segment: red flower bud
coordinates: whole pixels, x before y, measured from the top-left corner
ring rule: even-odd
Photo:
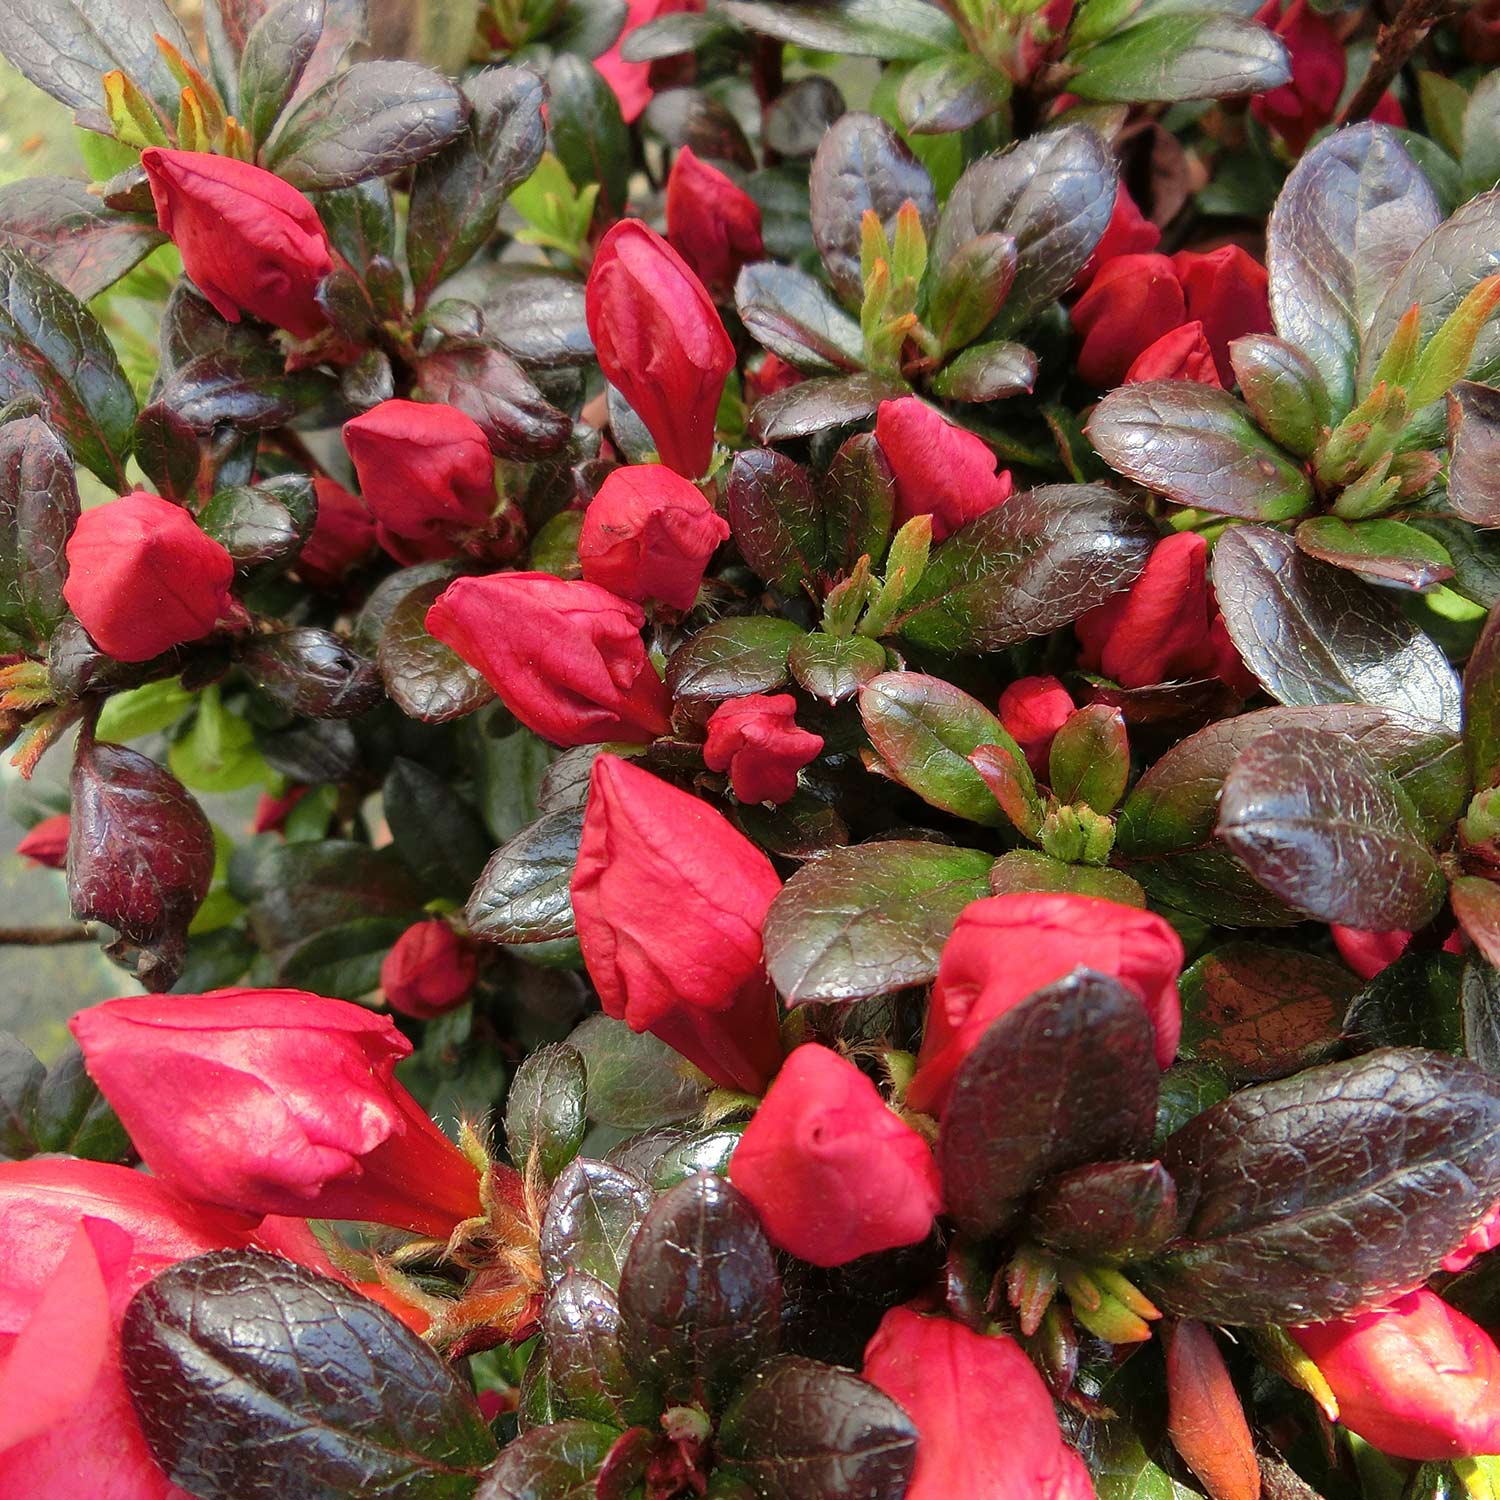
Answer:
[[[1497,1204],[1475,1228],[1471,1230],[1460,1244],[1443,1258],[1441,1265],[1444,1271],[1455,1273],[1465,1270],[1475,1259],[1500,1245],[1500,1204]]]
[[[634,30],[663,15],[703,10],[703,0],[627,0],[625,21],[619,36],[610,48],[594,60],[594,65],[616,95],[624,122],[629,125],[638,118],[656,92],[651,83],[652,64],[626,62],[621,55],[622,43]]]
[[[1341,957],[1349,968],[1361,979],[1371,979],[1399,958],[1409,944],[1413,934],[1405,930],[1371,931],[1330,924],[1330,933]]]
[[[702,160],[686,145],[677,154],[668,177],[665,206],[668,241],[713,293],[722,296],[731,292],[741,266],[764,257],[761,210],[754,200],[721,170]]]
[[[307,339],[327,326],[327,318],[313,297],[319,281],[334,267],[331,243],[310,200],[271,172],[230,157],[152,147],[142,153],[141,162],[146,171],[160,227],[178,247],[186,273],[219,314],[231,322],[239,322],[242,311],[301,337]]]
[[[1170,258],[1157,254],[1121,254],[1102,265],[1088,289],[1071,310],[1072,323],[1083,340],[1076,364],[1082,380],[1103,389],[1118,385],[1138,354],[1186,320],[1186,305],[1182,287]]]
[[[874,434],[896,477],[898,525],[922,513],[933,517],[933,541],[940,541],[966,522],[1004,502],[1014,491],[1009,470],[996,474],[998,458],[982,439],[958,427],[914,395],[880,402]]]
[[[64,813],[45,818],[29,830],[16,845],[15,853],[47,868],[65,869],[71,822],[70,814]]]
[[[1266,268],[1237,245],[1230,244],[1206,253],[1181,251],[1171,259],[1183,288],[1187,318],[1201,323],[1218,371],[1219,382],[1227,388],[1235,382],[1227,347],[1233,340],[1248,334],[1272,332]]]
[[[797,771],[817,758],[824,745],[822,737],[799,728],[795,722],[795,699],[789,694],[772,695],[753,694],[721,703],[708,720],[704,759],[710,770],[728,773],[735,796],[742,802],[786,802],[796,792]]]
[[[250,830],[253,834],[282,833],[288,816],[297,805],[312,789],[307,785],[292,785],[283,795],[274,797],[264,792],[258,797],[251,823]]]
[[[246,1212],[373,1221],[444,1238],[462,1219],[479,1214],[478,1173],[394,1076],[395,1066],[412,1048],[389,1019],[352,1004],[292,990],[229,989],[212,993],[117,999],[81,1012],[70,1022],[91,1076],[111,1103],[152,1173],[186,1196]]]
[[[722,1086],[759,1093],[781,1061],[775,994],[765,970],[761,934],[767,910],[782,885],[766,856],[707,803],[608,753],[594,762],[580,848],[571,890],[578,937],[587,969],[607,1014],[660,1038]]]
[[[652,435],[662,462],[690,480],[707,471],[713,452],[715,418],[726,377],[735,364],[735,351],[710,298],[696,275],[669,244],[637,219],[617,222],[601,240],[586,286],[586,320],[603,376],[618,389]]]
[[[380,984],[392,1011],[424,1021],[443,1014],[461,1004],[472,988],[477,974],[477,959],[472,943],[459,936],[447,920],[437,917],[413,924],[401,935],[381,965]]]
[[[585,579],[635,603],[653,599],[682,612],[692,608],[710,556],[729,535],[729,527],[694,485],[662,464],[624,466],[609,472],[585,511],[577,551]]]
[[[392,399],[383,402],[345,424],[342,435],[360,482],[363,502],[382,530],[382,542],[401,562],[448,556],[456,550],[455,533],[485,525],[495,508],[494,460],[481,427],[453,406]],[[385,533],[397,543],[390,548]]]
[[[1401,1458],[1438,1461],[1500,1452],[1500,1351],[1482,1329],[1425,1287],[1402,1297],[1387,1307],[1339,1320],[1293,1328],[1288,1331],[1323,1374],[1338,1401],[1340,1422],[1383,1452]]]
[[[746,370],[744,378],[747,398],[753,402],[799,383],[805,378],[800,371],[773,353],[767,353],[754,370]]]
[[[930,1149],[922,1137],[887,1108],[874,1084],[853,1064],[826,1047],[811,1043],[800,1046],[787,1058],[733,1153],[730,1178],[754,1205],[773,1244],[819,1267],[842,1265],[861,1256],[920,1242],[926,1237],[941,1206],[941,1181]]]
[[[999,701],[998,714],[1003,726],[1022,749],[1034,773],[1045,780],[1048,774],[1051,742],[1076,708],[1072,698],[1057,678],[1049,676],[1030,676],[1015,681],[1004,690]]]
[[[1203,323],[1192,320],[1165,334],[1141,352],[1131,364],[1124,377],[1125,384],[1156,380],[1184,380],[1222,388],[1213,354],[1205,337]]]
[[[1095,1492],[1084,1462],[1063,1440],[1048,1389],[1019,1345],[1010,1337],[979,1334],[950,1318],[924,1316],[902,1306],[887,1312],[865,1351],[863,1376],[906,1408],[919,1433],[915,1467],[904,1500],[956,1500],[956,1496],[987,1500],[1091,1500]]]
[[[376,527],[363,502],[331,478],[318,475],[314,480],[317,508],[313,529],[298,555],[296,567],[299,575],[316,587],[330,589],[336,587],[350,571],[368,558],[376,546]]]
[[[505,573],[456,579],[433,604],[426,617],[427,630],[485,676],[516,719],[555,744],[569,746],[616,741],[646,743],[670,728],[671,696],[649,660],[640,633],[645,618],[639,606],[585,581],[565,581],[545,573]]]
[[[1101,267],[1118,256],[1150,252],[1156,250],[1161,238],[1161,230],[1143,215],[1123,182],[1118,185],[1110,220],[1095,250],[1074,283],[1076,291],[1086,290]]]
[[[228,551],[200,529],[189,512],[155,495],[139,490],[82,513],[65,548],[69,571],[63,592],[68,605],[99,649],[123,662],[146,661],[177,645],[197,640],[210,632],[230,608],[234,565]]]
[[[1184,957],[1180,938],[1161,916],[1105,900],[1068,894],[1025,894],[983,898],[962,911],[942,952],[915,1075],[907,1095],[913,1108],[940,1113],[956,1072],[993,1021],[1039,989],[1083,967],[1112,977],[1141,999],[1154,1028],[1156,1061],[1165,1069],[1175,1056],[1182,1026],[1177,981]]]
[[[1251,99],[1251,113],[1258,122],[1285,143],[1291,154],[1300,156],[1318,130],[1332,121],[1345,85],[1346,71],[1344,44],[1334,18],[1317,13],[1303,0],[1292,0],[1283,13],[1281,0],[1268,0],[1256,14],[1256,19],[1270,28],[1286,45],[1292,75],[1287,83]]]

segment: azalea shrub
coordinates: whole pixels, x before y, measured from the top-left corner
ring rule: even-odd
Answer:
[[[1415,0],[551,0],[401,6],[407,57],[360,0],[209,0],[187,27],[159,0],[5,0],[0,54],[74,116],[92,179],[20,178],[0,193],[0,735],[29,782],[20,853],[65,879],[73,926],[0,932],[7,943],[96,942],[119,968],[119,998],[79,1010],[56,1057],[0,1039],[0,1494],[39,1500],[1494,1500],[1500,1465],[1500,378],[1500,9]]]

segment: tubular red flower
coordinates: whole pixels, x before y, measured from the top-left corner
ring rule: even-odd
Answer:
[[[668,241],[712,292],[722,297],[731,291],[741,266],[764,256],[761,210],[752,198],[720,169],[701,159],[686,145],[677,154],[668,177],[665,206]]]
[[[735,362],[735,351],[708,293],[688,265],[669,244],[637,219],[617,222],[601,240],[588,280],[585,307],[587,325],[603,376],[618,389],[652,434],[662,462],[688,479],[697,479],[707,470],[713,453],[715,417],[726,379]]]
[[[824,745],[822,737],[800,728],[795,721],[796,700],[789,694],[772,695],[752,694],[721,703],[709,718],[704,753],[705,764],[712,770],[728,773],[736,797],[743,802],[785,802],[795,795],[798,771],[818,757]]]
[[[477,974],[477,960],[473,944],[459,935],[448,921],[437,916],[412,925],[402,934],[381,964],[380,985],[392,1010],[423,1021],[439,1016],[461,1004],[472,988]]]
[[[1175,1056],[1182,1023],[1176,982],[1184,959],[1181,939],[1161,916],[1105,900],[1068,894],[1026,893],[980,899],[963,909],[942,952],[915,1074],[907,1096],[914,1108],[940,1113],[956,1072],[994,1020],[1039,989],[1083,967],[1113,977],[1141,999],[1154,1028],[1156,1061],[1165,1069]]]
[[[555,744],[570,746],[614,741],[643,743],[668,732],[672,699],[648,658],[640,633],[645,618],[639,607],[593,584],[540,573],[505,573],[454,581],[433,604],[426,617],[427,630],[485,676],[510,711],[526,726]]]
[[[1070,312],[1073,325],[1082,340],[1076,365],[1081,378],[1093,386],[1107,388],[1117,385],[1137,356],[1158,339],[1186,320],[1186,299],[1170,258],[1153,253],[1118,255],[1104,264]]]
[[[631,465],[609,472],[586,510],[577,548],[585,579],[637,604],[653,598],[680,612],[692,608],[708,562],[716,548],[729,536],[729,527],[694,485],[664,465]]]
[[[53,869],[65,869],[71,822],[70,814],[62,813],[43,819],[28,831],[16,845],[15,853],[39,865]]]
[[[773,1074],[781,1056],[775,995],[765,970],[761,935],[766,913],[781,884],[767,857],[707,804],[618,757],[602,754],[594,763],[579,853],[571,888],[578,937],[585,964],[607,1014],[665,1041],[722,1086],[759,1093]]]
[[[456,550],[455,533],[485,525],[495,508],[494,460],[484,433],[475,421],[453,406],[393,399],[384,402],[344,424],[343,438],[359,479],[364,504],[383,532],[398,540],[395,552],[446,557]]]
[[[305,339],[319,332],[329,321],[313,297],[319,281],[334,267],[331,243],[310,200],[279,177],[252,164],[224,156],[152,147],[141,153],[161,229],[176,243],[188,276],[222,317],[236,323],[244,312]]]
[[[925,1316],[900,1306],[887,1312],[865,1351],[863,1376],[902,1405],[913,1419],[919,1434],[916,1462],[905,1500],[953,1500],[960,1496],[986,1500],[1093,1500],[1094,1486],[1080,1457],[1064,1442],[1047,1387],[1014,1339],[977,1333],[950,1318]]]
[[[753,1203],[772,1242],[794,1255],[820,1266],[842,1265],[861,1256],[919,1242],[926,1237],[941,1206],[941,1183],[928,1143],[885,1105],[873,1083],[853,1064],[824,1046],[809,1042],[789,1054],[736,1148],[730,1166],[731,1180]]]
[[[390,1020],[358,1006],[293,990],[231,989],[200,996],[176,995],[117,999],[80,1013],[70,1023],[91,1075],[124,1123],[142,1157],[155,1174],[184,1195],[248,1213],[369,1220],[445,1237],[460,1220],[479,1214],[478,1173],[394,1077],[395,1064],[412,1049]]]
[[[1425,1287],[1404,1296],[1389,1306],[1341,1320],[1292,1328],[1289,1333],[1316,1364],[1338,1400],[1340,1422],[1387,1454],[1414,1460],[1446,1460],[1500,1452],[1500,1351],[1481,1328]]]
[[[998,715],[1004,728],[1023,750],[1034,774],[1046,780],[1049,769],[1049,757],[1052,740],[1076,709],[1072,698],[1059,680],[1051,676],[1029,676],[1017,680],[1006,687],[999,700]]]
[[[99,649],[123,662],[146,661],[177,645],[194,641],[209,633],[232,606],[233,561],[224,547],[204,533],[186,510],[146,491],[136,491],[82,513],[66,545],[68,573],[63,592],[67,603]]]
[[[983,440],[948,421],[942,414],[913,395],[879,403],[874,434],[896,477],[898,524],[922,514],[932,515],[934,541],[940,541],[960,526],[1007,500],[1014,490],[1010,471],[997,472],[998,458]]]

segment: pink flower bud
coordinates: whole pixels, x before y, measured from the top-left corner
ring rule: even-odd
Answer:
[[[485,676],[514,716],[545,739],[567,746],[615,741],[644,743],[667,732],[670,726],[671,696],[649,660],[640,632],[645,620],[641,608],[589,582],[563,580],[545,573],[505,573],[456,579],[436,600],[426,616],[427,630]]]
[[[824,745],[822,737],[798,727],[795,721],[796,700],[789,694],[770,695],[752,694],[720,703],[708,720],[704,759],[710,770],[728,773],[736,797],[743,802],[785,802],[795,795],[798,771],[818,757]]]
[[[997,712],[1003,726],[1024,752],[1034,774],[1045,780],[1049,769],[1049,757],[1052,740],[1076,709],[1072,698],[1059,680],[1051,676],[1029,676],[1012,683],[1002,692]]]
[[[897,480],[897,524],[923,514],[932,516],[934,542],[940,541],[964,523],[1003,503],[1014,491],[1009,470],[996,474],[998,458],[984,441],[954,424],[914,395],[880,402],[874,435]]]
[[[395,1066],[412,1048],[389,1019],[352,1004],[292,990],[230,989],[207,994],[120,998],[81,1012],[70,1023],[91,1075],[115,1110],[152,1173],[186,1196],[250,1213],[367,1220],[446,1237],[460,1220],[479,1214],[478,1173],[394,1076]]]
[[[155,495],[138,490],[82,513],[66,545],[69,574],[62,592],[71,610],[100,650],[122,662],[146,661],[177,645],[197,640],[212,631],[230,609],[234,564],[227,550],[201,530],[189,512]]]
[[[585,580],[638,603],[654,599],[675,610],[686,611],[693,607],[707,564],[715,549],[729,536],[729,527],[695,486],[662,464],[624,466],[608,473],[586,510],[577,546]]]
[[[694,273],[670,245],[637,219],[620,220],[606,233],[595,256],[586,289],[586,320],[602,373],[637,413],[655,441],[662,462],[688,479],[697,479],[708,469],[713,452],[715,419],[726,378],[735,363],[735,351],[710,297]]]
[[[926,1237],[941,1206],[941,1184],[931,1150],[923,1138],[887,1108],[874,1084],[853,1064],[827,1048],[811,1042],[798,1047],[784,1063],[735,1150],[730,1167],[731,1180],[751,1200],[774,1244],[820,1267],[842,1265],[861,1256],[919,1242]]]
[[[460,1005],[473,987],[477,972],[477,960],[473,944],[461,937],[446,920],[436,917],[411,925],[396,942],[381,965],[380,985],[392,1010],[410,1017],[427,1021]]]
[[[230,157],[152,147],[141,153],[161,229],[176,243],[188,276],[223,318],[236,323],[243,312],[307,339],[325,327],[328,320],[313,296],[320,280],[334,267],[331,243],[310,200],[271,172]]]
[[[782,1058],[775,995],[765,970],[761,933],[768,907],[782,885],[766,856],[708,804],[618,757],[605,754],[594,762],[580,849],[571,888],[578,937],[586,967],[607,1014],[662,1039],[722,1086],[759,1093]]]

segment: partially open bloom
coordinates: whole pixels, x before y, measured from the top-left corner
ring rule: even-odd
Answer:
[[[1500,1453],[1500,1351],[1483,1329],[1424,1287],[1402,1297],[1389,1306],[1331,1322],[1292,1328],[1288,1331],[1323,1374],[1338,1401],[1340,1422],[1385,1453],[1402,1458],[1434,1461]]]
[[[431,1019],[460,1005],[473,987],[477,972],[477,960],[473,944],[459,935],[448,921],[437,916],[412,925],[402,934],[383,961],[380,974],[381,987],[392,1010],[417,1019]]]
[[[1272,331],[1269,303],[1269,281],[1267,269],[1238,245],[1228,244],[1207,252],[1179,251],[1171,260],[1183,287],[1187,318],[1200,324],[1217,369],[1220,385],[1231,386],[1235,380],[1228,352],[1229,343],[1242,336]]]
[[[447,1236],[459,1221],[479,1214],[478,1173],[394,1076],[395,1066],[412,1048],[388,1018],[352,1004],[292,990],[230,989],[203,995],[165,995],[113,1000],[79,1013],[70,1024],[92,1077],[118,1114],[144,1160],[158,1177],[184,1195],[247,1213],[371,1220],[430,1235]]]
[[[99,649],[123,662],[146,661],[177,645],[201,639],[231,610],[234,564],[226,548],[203,532],[187,510],[153,494],[138,490],[82,513],[65,548],[69,572],[63,592],[70,608]]]
[[[1182,942],[1161,916],[1101,899],[1057,893],[1023,893],[980,899],[963,909],[942,952],[915,1074],[907,1095],[914,1108],[940,1113],[957,1071],[993,1021],[1036,991],[1081,968],[1112,976],[1141,999],[1154,1028],[1156,1061],[1164,1069],[1175,1057],[1182,1024],[1177,982],[1184,956]]]
[[[313,527],[297,558],[297,572],[307,581],[320,588],[335,588],[349,572],[369,557],[376,545],[376,526],[364,503],[333,479],[319,475],[314,480],[317,509]]]
[[[638,118],[654,95],[651,79],[652,64],[627,62],[621,54],[622,43],[634,30],[662,16],[683,11],[700,11],[704,0],[627,0],[624,24],[618,37],[609,49],[594,60],[594,65],[616,95],[624,122],[629,125]]]
[[[682,612],[693,607],[710,556],[729,535],[729,527],[694,485],[663,464],[625,466],[609,472],[586,510],[577,546],[585,580],[638,603],[653,599]]]
[[[915,1465],[905,1500],[956,1500],[956,1496],[987,1500],[1091,1500],[1095,1492],[1085,1464],[1063,1439],[1048,1389],[1019,1345],[1011,1337],[981,1335],[949,1317],[922,1315],[904,1306],[887,1312],[865,1351],[863,1376],[906,1409],[920,1434]]]
[[[1009,684],[1002,693],[998,707],[998,715],[1004,728],[1022,749],[1034,774],[1045,779],[1048,773],[1051,741],[1076,709],[1073,699],[1060,681],[1053,676],[1028,676]]]
[[[817,758],[824,745],[822,737],[800,728],[795,721],[796,700],[789,694],[770,695],[752,694],[722,702],[709,718],[704,753],[705,764],[712,770],[728,773],[736,797],[743,802],[787,802],[796,791],[797,771]]]
[[[617,223],[602,237],[586,287],[586,321],[601,371],[642,420],[656,444],[662,462],[690,480],[706,472],[713,454],[715,418],[727,375],[735,363],[735,351],[708,293],[681,256],[661,237],[639,220],[627,219]]]
[[[710,290],[721,297],[730,292],[741,266],[764,256],[761,210],[752,198],[720,169],[702,159],[687,145],[677,153],[668,177],[666,197],[667,239]]]
[[[980,438],[947,420],[941,413],[913,395],[880,402],[874,434],[893,471],[896,480],[898,525],[922,513],[932,516],[934,542],[940,541],[966,522],[1005,502],[1014,491],[1010,471],[997,472],[998,460],[992,449]]]
[[[613,741],[646,743],[670,728],[671,697],[648,657],[640,632],[645,618],[639,606],[587,581],[566,581],[549,574],[513,572],[457,579],[437,598],[426,616],[427,630],[483,674],[515,717],[548,741],[567,746]]]
[[[707,803],[618,757],[605,754],[594,762],[581,842],[571,890],[579,944],[605,1012],[639,1031],[651,1031],[722,1086],[757,1092],[765,1087],[781,1058],[775,995],[764,966],[762,931],[766,913],[782,884],[765,855]]]
[[[363,502],[377,524],[382,544],[403,562],[451,555],[456,549],[455,534],[485,525],[495,509],[494,460],[483,431],[474,420],[453,406],[391,399],[348,421],[343,428],[344,441],[359,479]]]
[[[885,1105],[873,1083],[856,1066],[828,1048],[810,1042],[797,1048],[786,1060],[734,1151],[730,1177],[755,1207],[773,1243],[806,1261],[823,1266],[841,1265],[862,1256],[924,1240],[941,1205],[941,1183],[928,1143]]]
[[[1130,588],[1080,617],[1074,627],[1080,643],[1080,664],[1130,689],[1177,680],[1217,676],[1244,696],[1254,685],[1220,622],[1207,577],[1208,543],[1197,533],[1179,531],[1157,543],[1143,573]]]
[[[188,276],[223,318],[238,323],[243,312],[307,339],[327,326],[327,318],[313,296],[319,282],[333,267],[332,245],[314,207],[304,195],[273,173],[228,156],[151,147],[141,154],[161,229],[177,246]]]
[[[65,868],[71,821],[70,814],[62,813],[41,820],[25,834],[16,846],[15,853],[39,865],[53,869]]]

